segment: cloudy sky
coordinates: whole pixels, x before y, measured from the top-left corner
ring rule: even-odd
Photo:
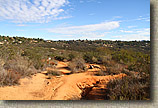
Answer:
[[[150,40],[150,0],[0,0],[0,35],[11,36],[18,36],[36,38],[42,38],[48,40],[48,39],[55,40],[61,40],[84,39],[90,39],[92,40],[97,39],[120,40]]]

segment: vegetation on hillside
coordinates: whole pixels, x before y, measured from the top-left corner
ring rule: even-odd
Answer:
[[[104,76],[105,75],[113,75],[121,73],[127,74],[127,77],[110,81],[107,87],[109,91],[108,92],[109,99],[117,100],[144,99],[149,99],[150,77],[150,41],[121,41],[99,40],[71,40],[67,41],[63,40],[56,41],[31,38],[18,37],[0,36],[0,86],[11,85],[18,84],[19,79],[23,77],[29,76],[45,69],[48,65],[46,60],[50,57],[56,60],[61,61],[69,61],[69,67],[72,72],[73,73],[86,71],[87,69],[85,63],[99,64],[107,68],[101,68],[101,70],[94,75]],[[54,75],[58,75],[62,74],[56,70],[48,72]]]

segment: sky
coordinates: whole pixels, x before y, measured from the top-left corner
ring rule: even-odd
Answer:
[[[98,39],[107,40],[123,40],[127,41],[136,40],[150,40],[150,0],[0,0],[0,35],[11,36],[15,36],[33,38],[42,38],[46,40],[72,40],[83,39],[94,40]]]

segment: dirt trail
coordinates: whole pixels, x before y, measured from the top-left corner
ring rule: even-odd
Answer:
[[[31,78],[25,78],[20,80],[20,85],[18,86],[13,86],[1,87],[0,90],[0,100],[28,100],[32,99],[33,100],[40,99],[40,96],[36,96],[38,95],[42,95],[42,92],[39,92],[41,88],[45,85],[46,85],[46,78],[44,74],[39,73],[35,75]]]
[[[87,73],[81,73],[77,74],[74,74],[67,76],[62,77],[61,80],[62,83],[60,85],[56,90],[55,95],[50,99],[53,100],[71,100],[80,99],[81,97],[82,89],[83,89],[87,86],[93,86],[98,82],[102,80],[107,83],[110,79],[112,79],[124,76],[124,74],[109,76],[92,76]]]
[[[31,77],[33,78],[25,78],[20,80],[20,85],[16,86],[2,87],[0,87],[0,100],[68,100],[77,99],[81,98],[81,94],[82,90],[81,89],[88,85],[90,86],[92,85],[93,86],[97,81],[104,80],[104,82],[108,82],[111,79],[118,77],[122,77],[123,75],[123,74],[111,76],[94,76],[90,74],[99,70],[97,69],[89,69],[87,72],[83,73],[74,74],[61,76],[62,77],[52,77],[52,79],[47,79],[47,76],[43,73],[47,73],[45,72],[39,73],[33,76]],[[62,72],[69,73],[70,71],[65,68],[67,65],[67,63],[61,62],[59,62],[57,66],[57,69]]]

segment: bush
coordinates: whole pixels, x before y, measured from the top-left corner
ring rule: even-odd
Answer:
[[[85,64],[85,61],[81,58],[76,58],[71,61],[73,62],[70,62],[68,67],[71,69],[72,73],[75,73],[85,71],[87,70],[87,68]]]
[[[55,69],[51,70],[48,70],[47,74],[48,73],[50,75],[56,76],[60,76],[61,74],[61,72]]]
[[[20,75],[25,77],[26,76],[30,76],[32,74],[36,73],[36,68],[35,70],[34,66],[32,66],[28,59],[20,56],[16,57],[15,59],[6,61],[6,62],[3,67],[5,68],[3,69],[9,70],[10,69],[14,71],[19,73]]]
[[[99,76],[103,76],[108,75],[108,74],[106,70],[101,70],[99,71],[94,75]]]
[[[1,66],[3,65],[0,65],[0,86],[3,86],[4,85],[4,81],[7,75],[7,71]]]
[[[11,45],[7,45],[0,47],[0,57],[4,59],[2,60],[9,60],[14,59],[17,55],[21,53],[22,50],[18,47]]]
[[[71,54],[68,55],[70,61],[75,58],[75,55],[71,53]]]
[[[147,74],[150,74],[150,60],[142,60],[145,58],[138,58],[140,59],[136,62],[129,65],[128,69],[132,71],[136,71],[142,73],[143,72]]]
[[[117,63],[115,61],[111,60],[104,60],[103,62],[102,60],[103,65],[107,67],[110,67],[115,65]]]
[[[25,77],[33,75],[33,74],[37,73],[37,71],[34,67],[34,66],[31,65],[27,58],[21,57],[22,56],[18,56],[14,59],[6,61],[3,65],[0,65],[0,86],[9,85],[19,84],[18,83],[18,82],[21,77]]]
[[[9,86],[19,84],[19,81],[21,77],[21,75],[17,73],[13,72],[6,72],[6,76],[5,74],[1,74],[1,78],[2,77],[0,81],[0,86],[4,86],[9,85]]]
[[[112,75],[120,74],[124,68],[123,67],[121,64],[114,64],[116,65],[106,67],[105,65],[105,68],[100,68],[102,69],[95,74],[95,75],[99,76]]]
[[[46,63],[40,61],[43,59],[39,56],[34,57],[31,61],[32,61],[32,65],[37,69],[39,70],[43,70],[45,67]]]
[[[129,69],[123,69],[122,72],[123,73],[129,76],[134,76],[135,77],[139,75],[137,72],[128,70]]]
[[[25,49],[25,50],[22,55],[24,57],[30,58],[29,59],[34,67],[39,70],[45,68],[44,65],[45,67],[46,62],[42,62],[41,63],[42,59],[46,58],[43,54],[37,51],[36,52],[37,48],[36,50],[32,49]],[[41,50],[39,49],[38,49],[39,51]]]
[[[88,63],[98,63],[96,64],[102,63],[102,61],[103,55],[101,55],[97,52],[87,52],[89,53],[85,53],[83,56],[83,59]]]
[[[149,76],[137,77],[131,76],[127,76],[120,79],[115,79],[110,81],[107,85],[107,98],[111,100],[148,100],[150,97],[150,87]]]
[[[102,64],[106,65],[107,66],[113,66],[111,65],[115,64],[113,60],[111,60],[111,55],[106,55],[108,56],[100,56],[98,59],[98,61]]]
[[[136,58],[131,56],[135,54],[130,52],[131,51],[125,50],[122,49],[122,50],[114,52],[112,56],[112,59],[120,63],[124,63],[125,64],[133,62],[135,59]]]
[[[18,82],[21,77],[21,75],[12,71],[6,71],[1,65],[0,67],[0,86],[13,85],[18,84]]]
[[[66,59],[62,56],[55,56],[55,59],[60,61],[64,61],[62,60]]]
[[[92,61],[93,55],[89,53],[86,53],[83,57],[83,59],[87,62],[92,63]]]

